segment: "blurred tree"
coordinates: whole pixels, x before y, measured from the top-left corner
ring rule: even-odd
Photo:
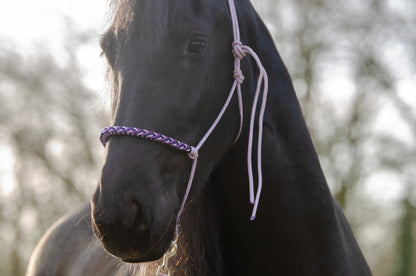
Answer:
[[[398,87],[403,78],[404,71],[414,75],[415,69],[406,59],[416,53],[414,29],[416,5],[413,1],[367,0],[361,1],[307,0],[258,0],[254,2],[266,19],[279,50],[287,64],[290,72],[329,184],[335,197],[346,212],[375,276],[394,275],[396,267],[399,275],[412,275],[414,241],[416,234],[412,228],[415,222],[414,209],[416,196],[405,187],[413,187],[416,156],[415,147],[416,136],[409,137],[409,133],[397,134],[403,123],[415,131],[416,124],[405,116],[392,118],[391,114],[402,113],[408,109],[415,117],[416,101],[403,106],[403,94]],[[394,184],[405,191],[402,199],[397,195],[386,201],[373,191],[383,194],[383,186],[394,192]],[[400,136],[405,136],[412,142],[405,146]],[[396,180],[388,185],[388,177]],[[378,188],[371,188],[378,180]]]
[[[83,83],[83,73],[77,57],[78,50],[92,37],[87,33],[80,34],[69,31],[67,37],[66,57],[63,65],[57,64],[53,57],[44,52],[24,58],[12,50],[3,48],[0,51],[0,144],[11,149],[10,160],[1,160],[11,163],[13,170],[9,178],[9,183],[6,184],[4,174],[0,186],[0,222],[2,226],[0,233],[0,242],[3,246],[0,261],[0,275],[23,275],[31,252],[39,239],[54,221],[81,202],[87,200],[98,177],[102,150],[97,138],[100,128],[103,124],[103,110],[92,104],[97,101],[97,94],[88,89]]]
[[[385,168],[391,170],[401,172],[401,178],[404,184],[403,195],[401,202],[402,212],[397,231],[397,247],[396,252],[400,257],[395,268],[395,275],[400,276],[415,276],[416,268],[415,260],[416,256],[416,189],[415,185],[416,173],[415,167],[416,161],[416,145],[413,143],[409,144],[405,142],[396,139],[392,142],[401,150],[399,154],[395,154],[390,151],[384,152],[381,161]],[[396,94],[392,94],[391,99],[400,112],[401,117],[407,124],[411,133],[411,140],[416,142],[416,112],[413,103],[408,103],[402,98]]]

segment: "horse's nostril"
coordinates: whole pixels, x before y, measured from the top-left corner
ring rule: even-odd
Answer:
[[[123,224],[124,229],[126,229],[130,230],[135,224],[135,222],[140,220],[139,215],[140,215],[139,208],[138,204],[134,201],[127,202],[129,203],[128,210],[125,215],[122,222]]]
[[[133,192],[126,192],[124,198],[124,207],[119,214],[121,219],[121,223],[124,230],[138,234],[146,232],[148,229],[148,220],[144,212],[143,206],[137,194]]]

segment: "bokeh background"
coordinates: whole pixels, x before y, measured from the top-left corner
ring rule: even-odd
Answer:
[[[416,0],[252,0],[255,6],[267,24],[291,75],[332,193],[344,209],[375,276],[416,276],[416,270],[416,42]],[[99,130],[106,125],[108,109],[108,95],[104,78],[106,68],[97,43],[108,22],[106,18],[106,0],[37,0],[0,1],[0,275],[23,275],[31,252],[43,233],[60,217],[88,199],[97,183],[103,159],[103,151],[98,140]]]

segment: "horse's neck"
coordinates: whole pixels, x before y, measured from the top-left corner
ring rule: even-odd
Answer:
[[[219,212],[221,233],[227,275],[278,275],[278,273],[287,272],[279,275],[312,275],[306,272],[319,263],[321,257],[335,258],[344,258],[342,238],[332,198],[329,192],[315,157],[300,145],[292,145],[284,143],[284,139],[270,129],[266,129],[264,134],[263,173],[263,188],[256,220],[250,222],[251,206],[248,201],[248,192],[247,177],[244,171],[244,165],[236,160],[245,160],[245,152],[234,152],[235,156],[226,160],[224,164],[231,164],[220,169],[217,175]],[[285,142],[297,139],[293,137]]]
[[[334,202],[328,188],[308,132],[289,77],[285,68],[282,66],[270,65],[270,93],[263,136],[263,189],[255,222],[249,220],[252,206],[248,204],[248,190],[245,160],[246,148],[243,138],[226,157],[215,176],[221,231],[227,275],[276,275],[283,272],[279,275],[339,275],[354,275],[349,272],[351,262],[357,262],[366,267],[365,262],[351,232],[342,212]]]
[[[182,264],[188,275],[356,275],[370,275],[360,271],[368,271],[365,262],[342,213],[332,199],[295,97],[282,93],[271,97],[269,112],[265,124],[263,143],[263,189],[256,220],[250,221],[251,207],[249,203],[246,167],[246,135],[242,137],[234,147],[226,156],[213,174],[210,182],[205,185],[206,190],[201,192],[201,196],[189,202],[181,224],[183,244]],[[282,107],[276,107],[278,101],[290,101]]]
[[[256,220],[250,221],[252,207],[249,203],[246,158],[246,149],[247,133],[243,133],[240,139],[223,159],[206,185],[207,191],[190,204],[183,225],[183,232],[187,242],[185,259],[189,258],[188,270],[193,272],[188,275],[329,275],[371,275],[342,212],[332,198],[327,185],[292,86],[291,80],[286,69],[274,48],[270,37],[266,34],[265,41],[260,41],[257,45],[272,45],[264,50],[256,50],[269,73],[270,85],[270,92],[265,119],[263,138],[263,188]],[[245,85],[246,89],[251,85]]]

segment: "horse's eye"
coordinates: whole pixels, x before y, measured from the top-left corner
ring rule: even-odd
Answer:
[[[188,50],[191,53],[203,53],[206,48],[206,41],[202,40],[195,40],[190,43]]]

